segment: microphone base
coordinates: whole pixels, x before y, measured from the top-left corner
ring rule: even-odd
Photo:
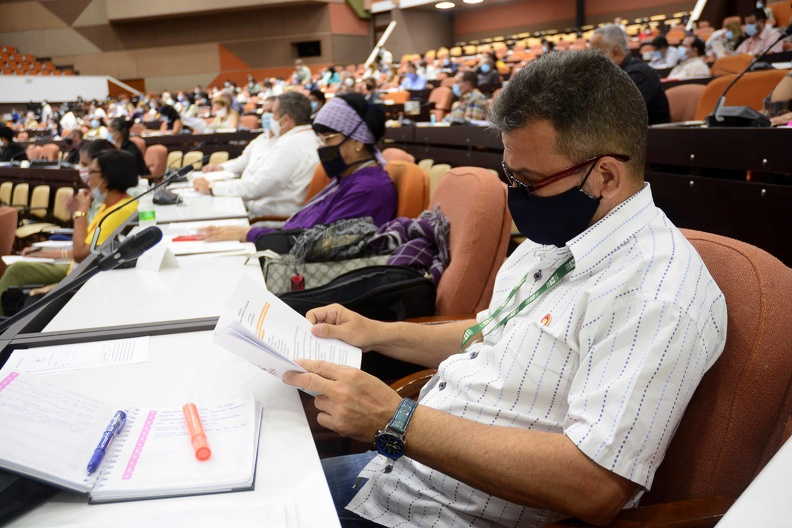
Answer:
[[[771,127],[771,122],[766,116],[747,106],[725,106],[720,108],[719,115],[719,119],[713,114],[707,117],[707,127]]]

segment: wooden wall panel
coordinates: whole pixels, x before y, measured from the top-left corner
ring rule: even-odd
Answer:
[[[263,7],[279,6],[298,3],[302,4],[309,3],[305,0],[222,0],[222,2],[215,0],[150,0],[139,2],[124,0],[107,0],[108,12],[110,20],[119,22],[123,21],[152,19],[161,17],[170,18],[178,16],[215,13],[220,11],[239,10],[246,10]],[[327,0],[310,0],[314,3],[325,3]]]
[[[4,3],[0,4],[0,33],[34,30],[64,28],[68,25],[38,2],[34,1],[23,1],[19,2]]]
[[[343,34],[368,36],[370,32],[369,27],[369,21],[359,18],[353,10],[345,3],[332,3],[328,5],[331,30],[333,34]]]

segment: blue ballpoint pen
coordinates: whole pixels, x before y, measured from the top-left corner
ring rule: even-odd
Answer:
[[[87,471],[89,475],[96,471],[102,460],[113,438],[123,429],[127,417],[125,412],[118,410],[104,432],[100,441],[93,453],[87,467]]]

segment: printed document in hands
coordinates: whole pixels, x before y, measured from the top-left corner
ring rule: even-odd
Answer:
[[[300,359],[322,360],[360,369],[362,354],[361,349],[335,339],[318,338],[311,333],[311,324],[302,316],[258,283],[244,277],[239,283],[215,328],[215,342],[227,350],[238,355],[280,379],[286,371],[305,371],[294,361]]]

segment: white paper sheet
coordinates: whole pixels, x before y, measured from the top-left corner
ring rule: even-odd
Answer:
[[[149,336],[136,338],[102,341],[65,345],[51,346],[17,350],[13,352],[9,359],[6,367],[14,371],[44,374],[76,369],[96,368],[145,362],[149,361]]]

